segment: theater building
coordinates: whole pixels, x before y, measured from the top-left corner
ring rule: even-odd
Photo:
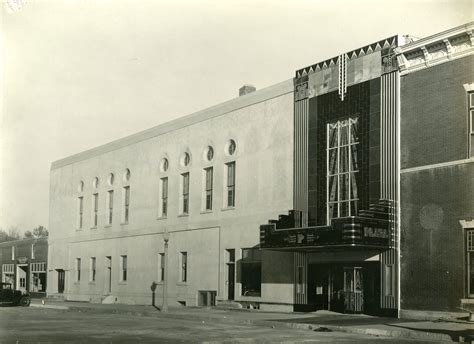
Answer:
[[[293,79],[258,91],[245,85],[236,99],[53,163],[51,169],[49,274],[48,293],[69,299],[102,302],[151,303],[150,284],[157,283],[157,295],[161,295],[164,276],[164,239],[168,239],[168,298],[171,305],[204,305],[229,302],[262,309],[287,311],[324,309],[341,312],[379,314],[396,316],[423,311],[453,312],[473,299],[474,234],[473,135],[474,92],[472,23],[416,41],[407,36],[393,36],[297,70]]]
[[[46,296],[47,278],[48,238],[40,238],[38,239],[24,239],[0,243],[0,251],[1,281],[12,284],[15,289],[30,293],[34,297],[41,297]]]

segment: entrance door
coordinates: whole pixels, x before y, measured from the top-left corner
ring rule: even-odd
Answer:
[[[308,303],[312,310],[321,310],[319,309],[328,310],[329,308],[329,291],[330,267],[329,265],[313,264],[309,264],[308,267],[308,291],[307,289]]]
[[[106,256],[105,263],[106,270],[105,271],[105,286],[104,293],[105,295],[109,295],[111,293],[112,275],[111,256]]]
[[[65,284],[65,271],[63,270],[57,270],[58,274],[58,293],[62,293],[64,292]]]
[[[26,284],[28,265],[26,264],[18,264],[17,267],[17,275],[16,288],[17,290],[21,290],[22,292],[26,292]]]
[[[227,254],[227,267],[228,275],[227,273],[228,293],[228,300],[234,300],[235,296],[235,249],[228,249],[226,250]]]
[[[363,282],[362,267],[344,267],[344,301],[345,311],[351,313],[358,313],[363,312],[364,308],[363,295]]]
[[[228,270],[228,300],[234,300],[235,294],[235,264],[227,264]]]

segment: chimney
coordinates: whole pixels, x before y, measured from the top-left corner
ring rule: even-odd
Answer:
[[[256,88],[252,85],[248,84],[244,84],[239,90],[239,96],[242,96],[256,91]]]

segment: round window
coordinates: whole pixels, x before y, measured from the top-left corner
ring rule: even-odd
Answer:
[[[165,172],[167,171],[169,167],[169,163],[167,158],[163,158],[161,162],[161,164],[160,168],[161,172]]]
[[[130,170],[128,169],[126,169],[124,173],[123,179],[125,182],[129,182],[131,175]]]
[[[228,153],[229,155],[233,155],[235,152],[236,148],[236,144],[234,140],[230,140],[228,146]]]
[[[113,185],[114,181],[114,174],[112,173],[110,173],[108,179],[108,183],[111,187]]]
[[[208,146],[206,153],[206,157],[208,161],[212,161],[212,160],[214,156],[214,151],[212,147],[210,146]]]

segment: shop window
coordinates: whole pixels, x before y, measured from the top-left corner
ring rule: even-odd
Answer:
[[[93,282],[96,280],[96,257],[91,257],[90,260],[90,275],[89,279],[92,283]]]
[[[349,119],[332,123],[327,125],[327,223],[329,224],[332,218],[352,216],[357,215],[358,205],[358,197],[357,176],[359,171],[358,150],[358,122],[357,118],[349,118]]]
[[[181,214],[188,214],[189,212],[189,180],[190,176],[188,171],[187,173],[183,173],[181,176],[182,191],[181,198]]]
[[[42,262],[43,263],[32,263],[31,266],[31,276],[30,291],[33,292],[46,292],[46,263]]]
[[[168,177],[163,177],[165,178],[161,178],[160,187],[161,191],[160,208],[159,217],[165,217],[167,216],[168,204]]]
[[[158,263],[159,265],[158,277],[158,281],[163,282],[165,278],[165,254],[163,253],[159,253],[158,257],[159,261]]]
[[[384,292],[385,296],[393,296],[394,294],[394,288],[395,290],[394,283],[395,279],[394,278],[394,266],[392,265],[385,265],[384,268]]]
[[[226,164],[227,175],[226,186],[226,206],[229,207],[234,207],[235,205],[235,162],[231,162]]]
[[[13,286],[15,278],[14,277],[14,264],[3,264],[2,267],[2,281],[6,283],[11,283]]]
[[[107,209],[107,224],[110,225],[112,224],[113,218],[113,214],[114,196],[114,192],[113,190],[109,190],[108,192]]]
[[[75,270],[76,274],[75,278],[78,283],[81,279],[81,258],[76,258],[76,263]]]
[[[297,269],[297,293],[300,294],[304,292],[303,289],[303,279],[304,271],[303,266],[298,266]]]
[[[253,296],[257,297],[261,296],[261,251],[258,249],[247,248],[249,249],[242,249],[241,274],[242,296]]]
[[[467,270],[466,268],[467,276],[467,293],[468,297],[474,297],[474,229],[466,231],[466,262]]]
[[[204,170],[205,181],[204,186],[204,210],[208,211],[212,210],[213,192],[213,167],[209,167],[205,169]]]
[[[127,257],[126,255],[122,255],[121,257],[120,264],[121,275],[120,276],[120,281],[124,282],[127,281]]]
[[[181,278],[181,282],[187,282],[187,272],[188,274],[187,267],[188,269],[187,260],[187,252],[181,252],[180,255],[180,260]]]

